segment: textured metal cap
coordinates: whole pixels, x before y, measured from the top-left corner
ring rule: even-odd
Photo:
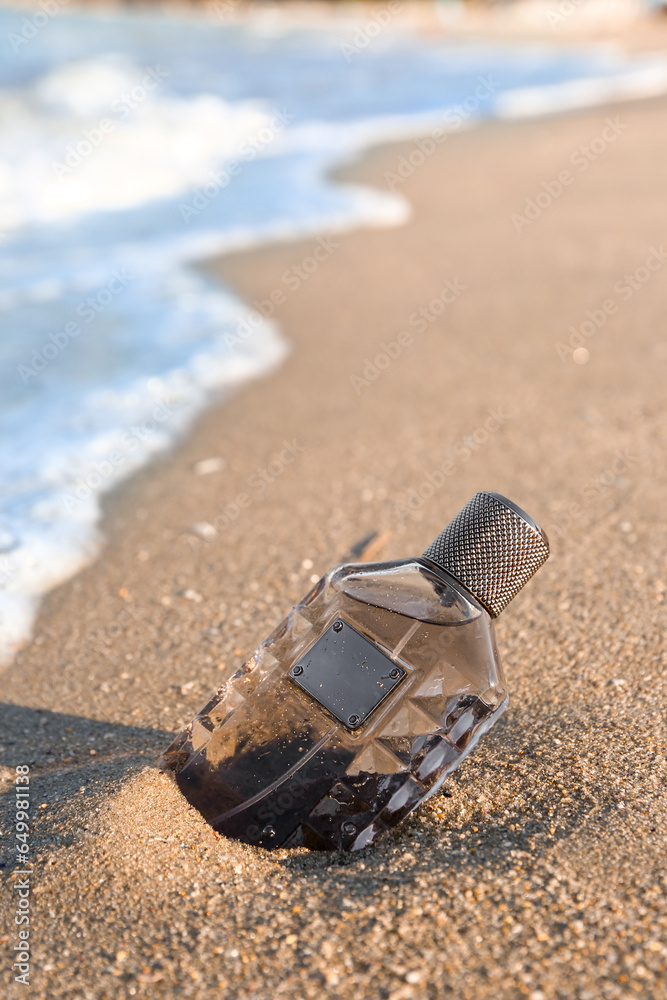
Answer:
[[[425,552],[424,556],[448,572],[469,590],[495,619],[547,559],[549,555],[549,543],[546,534],[528,514],[510,500],[496,493],[480,492],[469,501]]]

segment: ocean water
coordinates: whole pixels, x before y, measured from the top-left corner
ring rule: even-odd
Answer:
[[[0,10],[0,454],[0,662],[6,662],[28,638],[41,595],[93,559],[104,544],[99,529],[101,495],[177,440],[205,407],[280,363],[289,348],[277,327],[196,266],[210,256],[278,240],[332,233],[359,225],[399,225],[409,216],[409,206],[400,194],[329,181],[330,171],[381,141],[422,136],[437,127],[452,132],[488,118],[546,114],[620,97],[647,95],[667,91],[667,66],[658,56],[629,59],[608,48],[568,51],[536,46],[451,45],[410,36],[390,24],[378,33],[370,21],[330,28],[301,28],[267,18],[250,24],[225,23],[226,3],[219,4],[220,20],[125,13],[81,13],[53,1],[47,8]]]

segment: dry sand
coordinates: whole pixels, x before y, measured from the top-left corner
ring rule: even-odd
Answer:
[[[339,234],[329,257],[275,312],[294,350],[280,371],[207,414],[180,449],[134,479],[107,502],[106,549],[96,564],[48,596],[32,643],[3,680],[2,761],[8,788],[17,763],[30,763],[34,780],[33,964],[30,990],[12,982],[8,967],[15,931],[11,906],[3,938],[6,995],[56,998],[187,997],[311,998],[605,1000],[666,997],[667,944],[665,787],[666,385],[665,265],[629,295],[613,289],[663,245],[667,230],[666,101],[658,100],[545,121],[495,125],[453,136],[400,186],[415,212],[405,228]],[[508,494],[544,523],[552,538],[552,559],[498,621],[499,645],[511,687],[511,709],[445,789],[376,847],[349,858],[285,851],[271,854],[217,838],[151,763],[170,738],[320,574],[372,531],[386,532],[381,559],[418,554],[473,492],[486,488]],[[222,261],[213,267],[249,299],[265,299],[317,245],[311,240]],[[621,134],[533,223],[517,233],[510,218],[566,167],[573,152],[602,133],[607,117],[621,119]],[[610,298],[619,307],[587,341],[588,363],[562,360],[554,346]],[[403,330],[413,331],[412,343],[358,394],[350,379]],[[379,150],[345,176],[380,185],[412,146]],[[419,334],[408,322],[412,313],[437,298],[447,280],[466,288]],[[397,511],[449,456],[455,466],[436,493],[404,516]],[[192,533],[191,525],[213,520],[243,492],[251,502],[209,541]],[[285,447],[293,442],[297,455],[260,493],[254,476]],[[224,470],[198,476],[194,463],[214,456],[225,460]],[[482,431],[492,409],[501,416],[493,433]]]

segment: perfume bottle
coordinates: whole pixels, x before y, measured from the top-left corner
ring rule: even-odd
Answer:
[[[502,714],[508,703],[507,687],[497,652],[492,622],[550,554],[545,533],[523,510],[499,494],[477,493],[419,558],[335,566],[312,589],[205,706],[164,754],[160,764],[173,773],[184,795],[221,834],[267,848],[300,846],[353,852],[367,846],[440,789],[444,781]]]

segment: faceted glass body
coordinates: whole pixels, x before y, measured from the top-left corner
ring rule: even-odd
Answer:
[[[202,710],[165,753],[162,765],[173,772],[184,795],[220,833],[267,848],[293,846],[351,851],[367,846],[436,791],[506,708],[508,699],[490,616],[453,578],[424,558],[372,564],[350,564],[337,567],[324,576]],[[316,642],[333,626],[341,630],[341,622],[352,627],[386,656],[387,676],[401,677],[356,729],[338,719],[295,681]]]

